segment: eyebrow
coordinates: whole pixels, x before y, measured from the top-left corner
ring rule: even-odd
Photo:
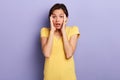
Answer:
[[[53,13],[52,15],[57,15]],[[63,15],[65,14],[61,14],[59,15]]]

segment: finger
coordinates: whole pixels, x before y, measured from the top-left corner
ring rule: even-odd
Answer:
[[[52,16],[50,16],[50,20],[52,23]]]
[[[51,25],[53,24],[53,20],[51,15],[50,17],[50,21]]]
[[[67,21],[66,16],[66,15],[64,13],[64,23],[66,23],[66,19]]]
[[[55,29],[53,22],[53,18],[54,17],[50,16],[50,22],[52,30],[54,27]]]
[[[65,21],[65,13],[64,15],[64,23]]]
[[[66,15],[64,13],[64,26],[66,23]]]

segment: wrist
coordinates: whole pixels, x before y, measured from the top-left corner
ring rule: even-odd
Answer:
[[[62,33],[65,32],[65,28],[62,28],[61,31]]]
[[[51,28],[50,33],[54,33],[56,31],[52,29]]]

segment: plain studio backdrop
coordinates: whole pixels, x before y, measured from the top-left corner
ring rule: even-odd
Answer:
[[[78,43],[75,53],[74,57],[76,70],[77,80],[120,80],[120,1],[118,0],[64,0],[0,0],[0,80],[43,80],[43,74],[44,58],[42,54],[40,43],[40,31],[41,27],[45,26],[49,26],[48,17],[49,10],[53,4],[58,3],[63,3],[67,6],[69,13],[69,20],[67,25],[71,26],[74,25],[78,26],[81,34]]]

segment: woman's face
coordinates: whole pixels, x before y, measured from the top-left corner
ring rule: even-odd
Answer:
[[[52,18],[53,24],[56,29],[61,29],[63,24],[64,19],[64,14],[65,14],[63,10],[61,9],[58,9],[54,10],[51,16],[52,16]],[[65,16],[66,17],[66,14]],[[67,19],[68,18],[66,18],[66,19]]]

